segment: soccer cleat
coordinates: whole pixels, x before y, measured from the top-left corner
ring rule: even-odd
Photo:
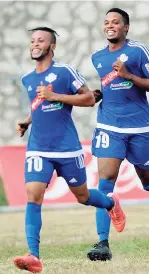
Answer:
[[[119,199],[118,199],[117,195],[113,193],[109,193],[107,196],[111,197],[114,201],[114,205],[112,209],[108,211],[107,211],[109,215],[111,218],[112,222],[114,226],[117,231],[118,232],[122,232],[124,230],[126,221],[126,217],[125,214],[122,209],[120,205]]]
[[[87,253],[87,257],[92,261],[96,261],[98,260],[102,261],[111,260],[112,258],[112,254],[110,249],[109,246],[108,241],[106,244],[106,241],[102,241],[94,245],[92,249]]]
[[[24,256],[18,256],[13,259],[13,261],[17,268],[21,269],[22,270],[26,270],[32,273],[38,273],[42,272],[42,264],[40,260],[36,257],[34,255],[28,254]]]

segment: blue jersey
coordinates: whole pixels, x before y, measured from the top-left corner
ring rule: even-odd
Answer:
[[[50,67],[45,71],[41,73],[36,73],[36,70],[34,70],[30,73],[26,75],[22,78],[22,82],[26,89],[31,103],[31,111],[32,125],[27,147],[27,157],[37,155],[45,157],[58,158],[65,158],[74,157],[82,154],[82,149],[75,126],[71,117],[72,107],[71,105],[65,104],[58,102],[52,102],[45,100],[40,100],[38,99],[36,90],[42,81],[45,86],[52,85],[54,92],[61,94],[75,95],[80,87],[84,85],[85,81],[83,77],[78,72],[68,65],[59,64],[53,61]]]
[[[125,44],[118,50],[110,52],[108,46],[96,52],[92,56],[92,60],[93,64],[97,71],[101,81],[101,90],[103,94],[103,99],[101,104],[99,104],[97,118],[97,127],[121,133],[138,133],[149,132],[149,106],[146,95],[146,90],[138,87],[132,82],[123,78],[119,77],[117,72],[114,71],[112,66],[115,61],[119,58],[123,62],[125,62],[126,67],[129,72],[142,78],[149,78],[149,49],[145,46],[136,41],[126,40]]]

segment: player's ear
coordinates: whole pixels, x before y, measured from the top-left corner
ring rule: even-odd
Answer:
[[[129,30],[129,25],[127,25],[129,24],[125,25],[124,30],[125,28],[126,36]]]
[[[53,52],[56,48],[56,44],[51,44],[51,49]]]

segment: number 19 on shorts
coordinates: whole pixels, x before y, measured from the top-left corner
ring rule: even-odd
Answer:
[[[109,135],[107,133],[100,131],[99,135],[98,135],[94,138],[96,138],[96,143],[95,147],[98,148],[102,147],[103,148],[108,148],[109,146]]]

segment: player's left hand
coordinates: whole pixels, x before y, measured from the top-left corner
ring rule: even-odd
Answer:
[[[46,86],[42,83],[44,82],[42,82],[41,81],[40,86],[38,86],[36,90],[38,98],[41,99],[47,100],[50,101],[54,101],[55,97],[55,93],[53,91],[52,85]]]
[[[95,103],[100,102],[98,101],[102,100],[102,96],[103,98],[102,93],[99,89],[95,89],[97,90],[93,90],[94,97],[95,99]]]
[[[125,62],[120,61],[120,59],[116,59],[118,60],[113,64],[113,69],[118,72],[118,75],[123,78],[130,79],[130,75],[131,75],[127,69],[124,63]]]

